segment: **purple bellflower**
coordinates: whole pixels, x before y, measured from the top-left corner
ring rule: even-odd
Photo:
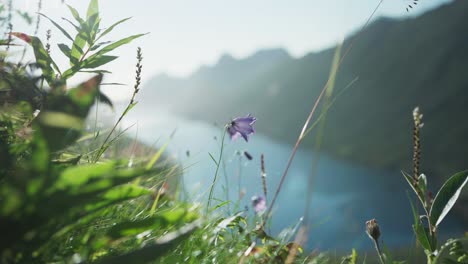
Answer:
[[[267,208],[266,201],[265,197],[263,196],[254,196],[251,198],[252,204],[252,205],[254,209],[257,214],[263,213],[266,209]]]
[[[239,135],[242,136],[248,143],[248,136],[253,133],[255,133],[255,131],[252,125],[256,122],[256,118],[250,115],[250,114],[245,117],[238,117],[232,120],[227,126],[227,131],[229,134],[232,140],[236,139]]]

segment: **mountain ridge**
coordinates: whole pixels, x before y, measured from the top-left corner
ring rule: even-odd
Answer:
[[[421,107],[426,125],[422,132],[422,171],[431,174],[435,174],[438,179],[447,177],[456,171],[466,169],[468,165],[464,157],[468,155],[468,139],[464,139],[463,135],[468,135],[468,125],[464,123],[464,113],[468,113],[468,80],[465,76],[468,63],[468,38],[464,29],[468,22],[468,1],[457,0],[417,17],[402,20],[382,18],[375,21],[361,33],[356,33],[345,40],[343,50],[347,49],[355,37],[359,34],[338,73],[336,84],[337,91],[343,88],[352,80],[359,76],[359,81],[339,98],[330,110],[327,119],[323,150],[335,157],[354,161],[377,167],[410,170],[412,150],[412,110],[417,106]],[[229,64],[240,63],[231,71],[216,63],[209,71],[166,82],[154,80],[146,84],[142,91],[152,98],[158,98],[154,103],[167,106],[173,111],[187,117],[209,121],[226,122],[229,117],[251,113],[257,115],[257,130],[273,138],[290,143],[294,142],[318,94],[327,81],[334,51],[333,46],[320,52],[311,52],[299,58],[283,57],[272,60],[267,63],[247,58],[239,60],[229,60]],[[314,147],[313,132],[302,143],[307,147]],[[249,64],[241,64],[250,59]]]

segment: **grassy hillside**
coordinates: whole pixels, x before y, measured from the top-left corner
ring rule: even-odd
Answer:
[[[416,18],[404,20],[379,19],[361,33],[352,36],[344,42],[344,50],[350,45],[351,39],[358,38],[338,73],[337,90],[342,89],[354,78],[359,77],[359,81],[338,99],[328,115],[324,150],[339,158],[348,159],[374,166],[409,170],[411,159],[411,130],[412,118],[409,114],[415,106],[419,105],[425,115],[424,120],[425,124],[422,134],[422,170],[433,177],[444,177],[467,167],[468,127],[465,116],[468,111],[468,80],[466,76],[468,67],[468,37],[466,33],[468,2],[459,0]],[[331,64],[334,48],[317,53],[311,53],[301,58],[293,59],[280,49],[260,52],[247,59],[237,60],[225,55],[214,67],[205,67],[184,79],[177,79],[166,76],[155,77],[141,90],[153,99],[152,104],[169,106],[173,110],[189,117],[211,121],[224,122],[236,114],[254,113],[258,118],[257,126],[259,132],[283,141],[294,142],[320,90],[326,82]],[[313,147],[313,134],[304,141],[306,146]]]

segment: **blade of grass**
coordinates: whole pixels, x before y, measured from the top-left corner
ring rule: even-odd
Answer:
[[[271,215],[272,209],[279,194],[281,190],[290,167],[301,142],[304,136],[310,122],[323,95],[327,89],[330,84],[330,78],[322,89],[311,110],[305,122],[302,130],[293,148],[286,166],[274,195],[271,203],[264,215],[263,222],[263,226],[267,221]],[[338,64],[338,70],[341,65],[356,41],[360,37],[362,32],[368,25],[383,2],[383,0],[380,0],[376,7],[368,18],[366,22],[361,29],[357,36],[353,39],[341,58]]]

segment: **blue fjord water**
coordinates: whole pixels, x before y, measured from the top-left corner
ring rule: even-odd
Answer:
[[[321,154],[313,184],[310,222],[311,226],[307,248],[347,250],[351,248],[370,249],[373,245],[365,233],[365,221],[376,217],[381,228],[383,242],[390,247],[399,247],[415,243],[411,225],[412,217],[407,195],[408,187],[399,170],[383,170],[368,168]],[[206,122],[189,120],[159,111],[158,114],[130,119],[127,124],[138,123],[138,138],[149,144],[156,142],[163,144],[175,130],[166,152],[185,167],[183,178],[185,188],[190,195],[191,200],[205,204],[216,168],[210,154],[217,160],[220,150],[222,129]],[[251,204],[251,196],[263,194],[260,173],[260,154],[265,154],[268,192],[267,199],[269,203],[279,182],[293,146],[274,141],[257,131],[246,144],[243,139],[232,141],[226,135],[223,164],[226,166],[220,170],[216,184],[215,197],[226,200],[226,192],[232,202],[229,209],[234,210],[239,198],[239,183],[245,194],[238,204],[238,211],[248,207],[247,214],[254,214]],[[303,216],[307,189],[307,180],[313,172],[312,164],[315,154],[312,150],[299,149],[274,208],[270,230],[274,235],[297,224]],[[442,235],[463,235],[463,224],[451,216],[440,227]],[[251,161],[237,152],[249,152],[254,157]],[[219,210],[227,210],[227,206]],[[214,200],[213,204],[221,203]]]

